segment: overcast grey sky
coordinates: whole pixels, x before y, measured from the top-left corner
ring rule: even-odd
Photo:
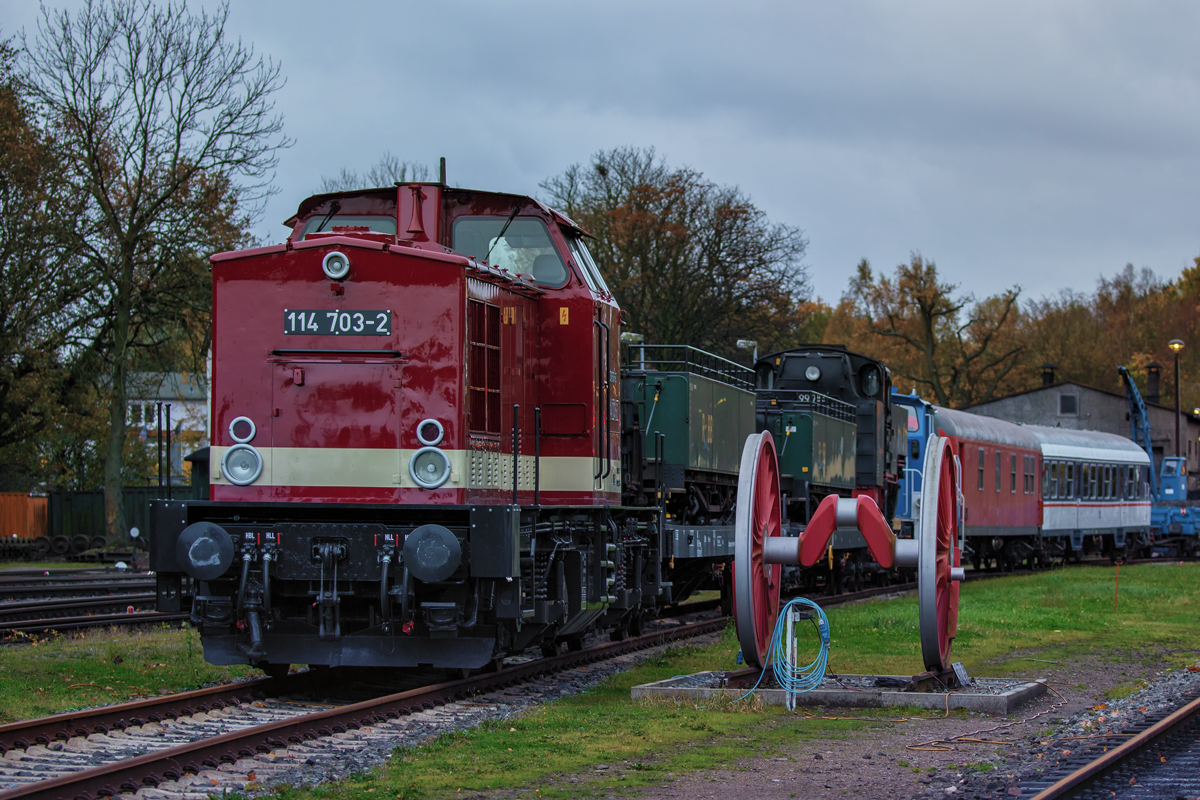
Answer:
[[[807,261],[816,293],[831,302],[840,296],[859,258],[888,271],[915,249],[936,261],[943,276],[982,296],[1019,283],[1028,299],[1069,287],[1086,290],[1130,262],[1173,278],[1200,253],[1200,5],[1193,2],[850,2],[542,2],[395,2],[236,0],[230,31],[281,62],[288,82],[277,103],[296,145],[284,153],[260,235],[278,241],[283,221],[325,176],[347,167],[365,171],[384,151],[432,165],[445,155],[451,184],[537,194],[538,182],[604,147],[653,145],[674,165],[691,165],[719,183],[737,184],[775,220],[801,226],[810,241]],[[32,0],[0,0],[4,35],[35,27],[37,6]]]

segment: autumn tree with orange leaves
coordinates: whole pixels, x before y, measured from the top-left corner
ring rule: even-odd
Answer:
[[[907,264],[899,264],[892,276],[875,275],[865,259],[858,264],[856,273],[825,334],[832,340],[845,341],[854,349],[874,356],[888,363],[899,386],[908,383],[940,405],[958,407],[984,401],[1004,393],[1027,348],[1020,335],[1019,288],[977,301],[972,294],[956,294],[958,287],[940,280],[935,263],[914,252]]]

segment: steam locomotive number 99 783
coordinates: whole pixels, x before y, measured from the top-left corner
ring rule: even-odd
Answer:
[[[296,334],[319,335],[390,335],[391,314],[390,310],[360,310],[284,309],[284,333],[288,335]]]

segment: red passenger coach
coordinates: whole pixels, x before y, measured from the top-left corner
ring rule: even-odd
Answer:
[[[1039,439],[1023,426],[1000,420],[938,407],[934,412],[937,428],[950,438],[962,470],[962,488],[966,509],[964,558],[971,558],[977,568],[991,561],[1014,564],[1023,560],[1036,549],[1042,523],[1042,502],[1039,481],[1042,459]]]

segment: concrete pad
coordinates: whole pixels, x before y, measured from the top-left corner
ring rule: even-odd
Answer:
[[[908,677],[898,676],[840,675],[835,678],[827,677],[817,689],[797,696],[797,705],[803,707],[913,707],[937,710],[961,708],[991,715],[1007,715],[1048,690],[1044,682],[1034,681],[1027,682],[987,678],[974,678],[971,685],[962,689],[939,692],[905,692],[889,686],[877,687],[873,685],[879,678],[889,682],[907,681]],[[715,671],[683,676],[633,687],[631,693],[632,699],[671,698],[694,701],[716,698],[735,700],[746,694],[749,688],[736,688],[727,685],[724,672]],[[771,705],[786,705],[786,692],[779,688],[759,689],[753,692],[765,703]]]

